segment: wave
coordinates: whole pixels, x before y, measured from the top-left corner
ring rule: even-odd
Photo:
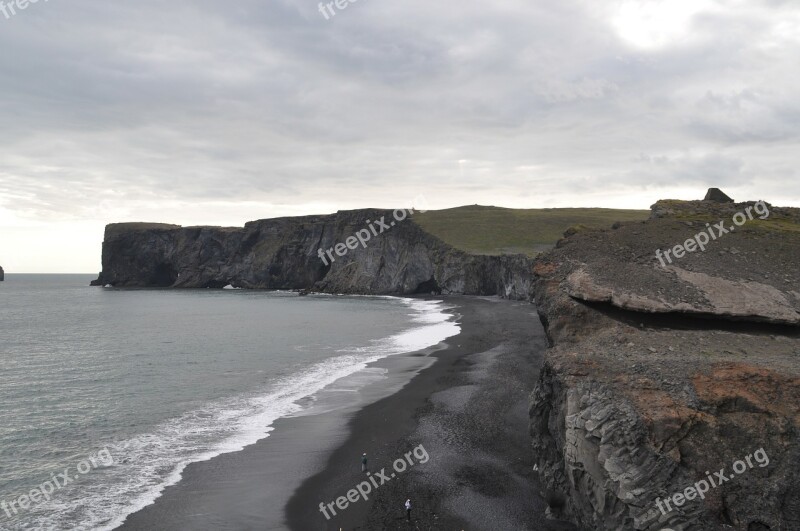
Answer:
[[[273,381],[266,392],[258,395],[237,397],[215,402],[162,424],[151,432],[107,445],[115,463],[109,467],[93,470],[70,495],[57,497],[29,510],[24,523],[10,529],[29,529],[54,530],[63,528],[64,522],[80,522],[73,529],[111,530],[121,525],[127,516],[155,502],[166,488],[179,482],[183,471],[189,464],[208,460],[220,455],[241,450],[269,436],[275,420],[297,414],[313,402],[313,396],[340,379],[364,370],[368,364],[391,355],[412,352],[434,346],[460,332],[460,327],[452,321],[442,302],[402,298],[401,302],[409,307],[413,327],[397,335],[374,341],[371,345],[341,350],[334,356],[289,376]]]

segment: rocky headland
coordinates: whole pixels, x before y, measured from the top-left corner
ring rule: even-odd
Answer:
[[[530,406],[533,446],[553,514],[569,518],[586,529],[683,530],[735,529],[743,531],[800,529],[800,337],[800,210],[769,206],[769,219],[754,219],[734,228],[731,218],[756,203],[733,203],[713,193],[711,201],[658,201],[648,222],[618,224],[610,231],[572,230],[554,250],[540,257],[534,267],[536,305],[551,344]],[[710,241],[705,251],[696,250],[661,264],[654,251],[670,249],[723,220],[729,231]],[[705,492],[703,499],[687,488],[723,469],[727,480]],[[750,457],[751,464],[738,474],[731,471],[736,462]],[[752,455],[762,449],[770,464],[756,464]]]
[[[512,298],[527,298],[531,290],[531,260],[523,255],[489,256],[472,255],[456,249],[423,230],[410,219],[395,222],[392,211],[367,209],[339,212],[333,215],[267,219],[247,223],[244,228],[192,227],[147,223],[110,224],[106,228],[102,254],[103,269],[94,285],[124,287],[221,288],[227,286],[255,289],[301,290],[347,294],[386,294],[447,293],[475,295],[500,295]],[[319,251],[333,248],[381,219],[394,226],[342,256],[333,253],[334,260],[320,258]]]

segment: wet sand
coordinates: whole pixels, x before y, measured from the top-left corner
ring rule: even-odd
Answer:
[[[461,324],[462,332],[436,348],[381,360],[357,378],[367,378],[370,384],[340,382],[302,416],[277,420],[269,437],[241,451],[187,466],[179,483],[166,489],[156,502],[129,516],[120,530],[242,530],[291,529],[295,530],[456,529],[573,529],[544,519],[545,504],[539,496],[528,434],[528,398],[538,376],[546,341],[533,305],[491,298],[444,297]],[[370,471],[393,473],[392,463],[421,445],[429,457],[425,464],[412,455],[414,465],[374,490],[367,501],[360,499],[327,520],[318,506],[333,502],[368,478],[361,472],[360,455],[367,451]],[[412,520],[408,523],[403,504],[408,497],[413,501]]]
[[[403,390],[359,411],[351,422],[349,438],[331,455],[324,469],[303,483],[287,506],[287,521],[292,531],[323,530],[431,529],[452,530],[527,530],[574,529],[567,524],[545,520],[546,504],[538,494],[538,478],[533,466],[528,429],[528,398],[538,377],[546,342],[534,305],[490,298],[448,297],[447,301],[458,306],[462,333],[447,340],[448,348],[435,353],[436,363],[415,377]],[[383,476],[396,475],[374,490],[374,495],[351,504],[327,520],[319,508],[319,502],[331,503],[366,479],[357,464],[362,451],[368,453],[371,472],[385,471]],[[425,464],[418,460],[403,473],[396,473],[392,462],[421,445],[429,457]],[[404,501],[410,498],[413,506],[411,522],[406,519]]]

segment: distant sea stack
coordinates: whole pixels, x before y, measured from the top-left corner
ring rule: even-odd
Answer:
[[[4,271],[1,265],[0,267],[0,281],[4,281]]]
[[[300,290],[348,294],[390,294],[445,293],[479,295],[498,295],[527,300],[531,291],[531,259],[521,255],[491,256],[473,255],[454,248],[422,229],[410,218],[398,221],[391,210],[362,209],[327,215],[269,219],[249,222],[243,228],[193,227],[147,223],[110,224],[106,227],[102,256],[102,271],[93,285],[123,287],[218,288],[229,286],[255,289]],[[347,251],[341,256],[335,252],[323,261],[319,254],[338,247]],[[371,235],[365,245],[353,244],[358,232]]]

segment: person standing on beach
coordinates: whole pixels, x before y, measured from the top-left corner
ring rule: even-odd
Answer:
[[[363,453],[361,461],[362,466],[361,468],[362,472],[365,472],[367,469],[367,454],[365,453]]]
[[[405,503],[405,507],[408,521],[410,522],[411,520],[411,514],[412,506],[410,500],[411,499],[407,499]]]

